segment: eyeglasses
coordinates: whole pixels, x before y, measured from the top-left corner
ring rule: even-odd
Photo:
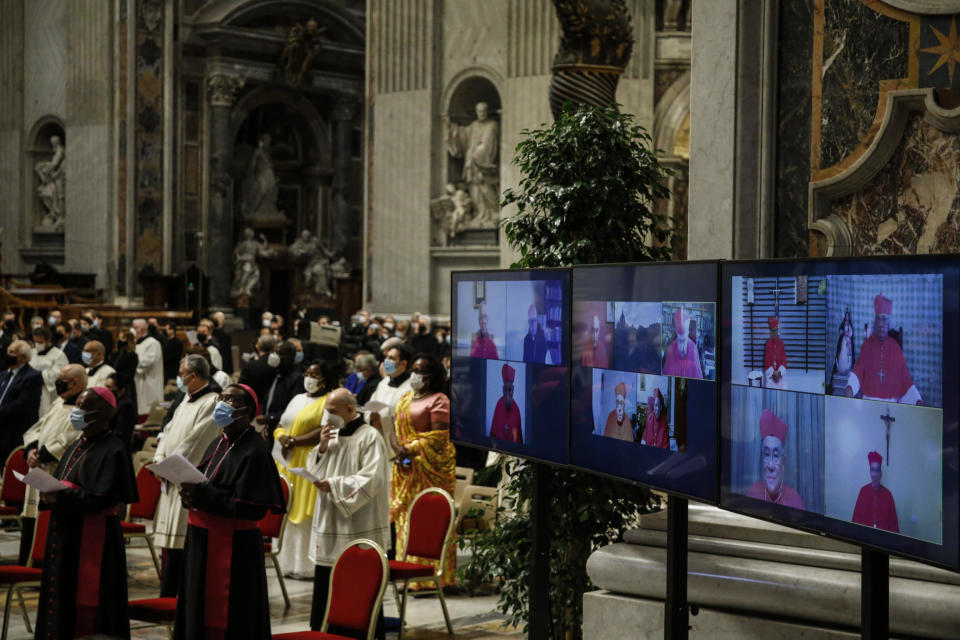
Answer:
[[[764,448],[761,454],[762,460],[767,461],[771,461],[775,464],[779,464],[784,458],[784,453],[777,449],[772,450]]]

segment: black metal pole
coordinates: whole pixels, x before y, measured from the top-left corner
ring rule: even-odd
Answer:
[[[865,548],[861,549],[861,637],[865,640],[887,640],[889,636],[889,556],[885,553]]]
[[[550,636],[551,619],[549,590],[550,578],[550,526],[549,522],[551,493],[550,470],[545,464],[531,463],[533,467],[534,483],[531,510],[531,565],[529,589],[530,602],[528,636],[529,640],[547,640]]]
[[[689,608],[687,600],[688,546],[688,500],[672,496],[668,498],[666,593],[664,617],[664,640],[687,640],[689,631]]]

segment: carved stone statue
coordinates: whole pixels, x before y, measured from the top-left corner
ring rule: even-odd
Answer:
[[[499,219],[499,154],[500,132],[498,122],[489,117],[489,108],[486,102],[479,102],[476,106],[477,119],[465,127],[450,122],[449,116],[444,115],[443,120],[447,127],[446,136],[446,147],[451,156],[464,158],[462,178],[468,189],[475,208],[475,222],[478,227],[495,227]]]
[[[319,47],[321,34],[325,31],[325,28],[319,27],[317,21],[311,18],[307,21],[306,26],[296,23],[290,30],[285,47],[281,55],[280,64],[284,71],[288,83],[292,85],[298,85],[307,69],[314,54]]]
[[[341,258],[337,261],[335,252],[331,250],[316,236],[308,230],[303,230],[298,238],[289,246],[288,251],[293,258],[307,258],[307,265],[304,269],[305,284],[317,295],[328,296],[333,296],[333,280],[346,265],[345,259]]]
[[[231,289],[231,296],[237,298],[244,296],[251,296],[260,284],[260,271],[257,262],[257,257],[271,257],[274,253],[268,246],[266,238],[261,234],[256,240],[254,231],[248,227],[243,230],[241,239],[235,248],[234,253],[235,268],[233,285]]]
[[[251,157],[244,183],[242,208],[244,216],[250,218],[275,218],[284,216],[277,208],[278,185],[274,171],[270,154],[271,139],[269,133],[261,133],[257,147]]]
[[[320,251],[320,240],[308,230],[303,230],[300,235],[290,246],[288,250],[293,257],[300,258],[310,256]]]
[[[430,205],[432,217],[442,235],[438,244],[449,246],[453,244],[456,235],[463,229],[477,226],[474,216],[475,208],[472,200],[466,190],[466,186],[461,182],[456,188],[451,184],[447,184],[445,195],[432,200]]]
[[[40,224],[40,229],[52,231],[63,231],[64,225],[65,201],[65,177],[63,163],[65,155],[65,149],[58,135],[52,136],[50,140],[53,151],[52,159],[36,162],[35,171],[40,180],[40,184],[37,188],[37,192],[46,211],[45,215]]]

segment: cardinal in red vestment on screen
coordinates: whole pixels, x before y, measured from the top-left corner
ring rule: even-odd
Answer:
[[[581,364],[588,367],[605,368],[609,367],[609,358],[607,344],[609,337],[609,333],[606,329],[605,323],[601,323],[599,316],[593,315],[592,328],[583,345],[581,359]]]
[[[904,355],[897,341],[889,337],[888,332],[893,302],[879,293],[874,300],[875,316],[874,331],[863,343],[858,357],[849,376],[846,391],[847,397],[853,397],[862,391],[862,398],[909,404],[922,404],[922,397],[913,382],[905,361]]]
[[[784,342],[778,335],[779,319],[775,317],[769,317],[770,337],[765,344],[764,363],[764,384],[765,388],[788,389],[785,378],[787,359]]]
[[[868,452],[868,460],[871,482],[861,488],[854,509],[852,520],[855,523],[899,533],[898,518],[893,496],[891,492],[880,483],[882,476],[882,456],[876,451]]]
[[[663,375],[679,376],[689,378],[702,378],[703,376],[696,344],[688,338],[689,326],[689,314],[681,307],[675,311],[673,320],[677,338],[669,345],[662,370]]]
[[[488,316],[485,302],[481,302],[479,306],[478,315],[478,321],[479,331],[473,335],[470,357],[493,359],[498,359],[498,352],[492,336],[488,332],[487,328],[488,320]]]
[[[751,486],[746,495],[750,497],[799,509],[805,509],[804,503],[798,492],[783,483],[783,474],[785,459],[785,445],[788,427],[774,412],[764,409],[761,414],[760,427],[762,439],[761,464],[762,479]]]
[[[662,393],[659,388],[655,388],[653,396],[648,397],[648,409],[643,439],[643,442],[647,445],[667,449],[669,448],[669,431]]]
[[[497,403],[491,424],[490,437],[521,444],[523,440],[521,425],[521,418],[520,411],[513,399],[515,377],[516,373],[514,368],[505,363],[502,367],[501,374],[503,385],[503,394]]]
[[[632,424],[626,413],[626,387],[625,383],[621,382],[615,386],[615,409],[608,414],[603,435],[608,437],[631,441],[634,441]]]

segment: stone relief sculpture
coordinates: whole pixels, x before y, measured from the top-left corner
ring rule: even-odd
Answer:
[[[307,69],[314,54],[319,47],[321,34],[325,31],[324,27],[319,27],[317,21],[311,18],[307,21],[306,26],[297,23],[290,29],[285,47],[281,55],[280,64],[284,71],[288,83],[292,85],[298,85]]]
[[[442,116],[446,127],[446,147],[451,156],[465,159],[461,178],[469,191],[469,196],[475,208],[475,222],[477,227],[495,227],[499,219],[499,154],[500,131],[498,122],[490,118],[488,103],[480,102],[476,105],[477,119],[464,127],[451,122],[448,115]]]
[[[275,254],[268,246],[266,238],[261,234],[257,240],[253,230],[248,227],[243,230],[241,240],[234,249],[234,279],[231,291],[231,296],[237,298],[244,296],[250,297],[260,284],[260,270],[256,260],[260,257],[271,257]]]
[[[53,151],[52,159],[36,162],[35,171],[40,180],[40,184],[37,188],[37,192],[46,212],[40,224],[40,229],[50,231],[63,231],[64,225],[65,203],[65,177],[63,163],[65,156],[65,149],[59,136],[52,136],[50,140]]]
[[[308,230],[303,230],[298,238],[287,248],[291,256],[298,259],[307,258],[307,264],[304,270],[305,283],[309,289],[318,295],[325,296],[334,296],[333,284],[334,278],[349,276],[349,268],[344,257],[337,259],[335,252],[328,249],[320,239]]]
[[[451,184],[447,184],[445,195],[431,200],[431,215],[442,236],[434,243],[446,246],[452,245],[458,233],[464,229],[478,227],[483,228],[491,226],[482,221],[478,224],[474,216],[475,206],[463,183],[459,183],[457,187]]]
[[[246,218],[275,218],[284,216],[277,208],[278,185],[270,153],[271,139],[270,134],[262,133],[259,138],[258,146],[254,151],[249,162],[247,174],[244,180],[242,210]]]

